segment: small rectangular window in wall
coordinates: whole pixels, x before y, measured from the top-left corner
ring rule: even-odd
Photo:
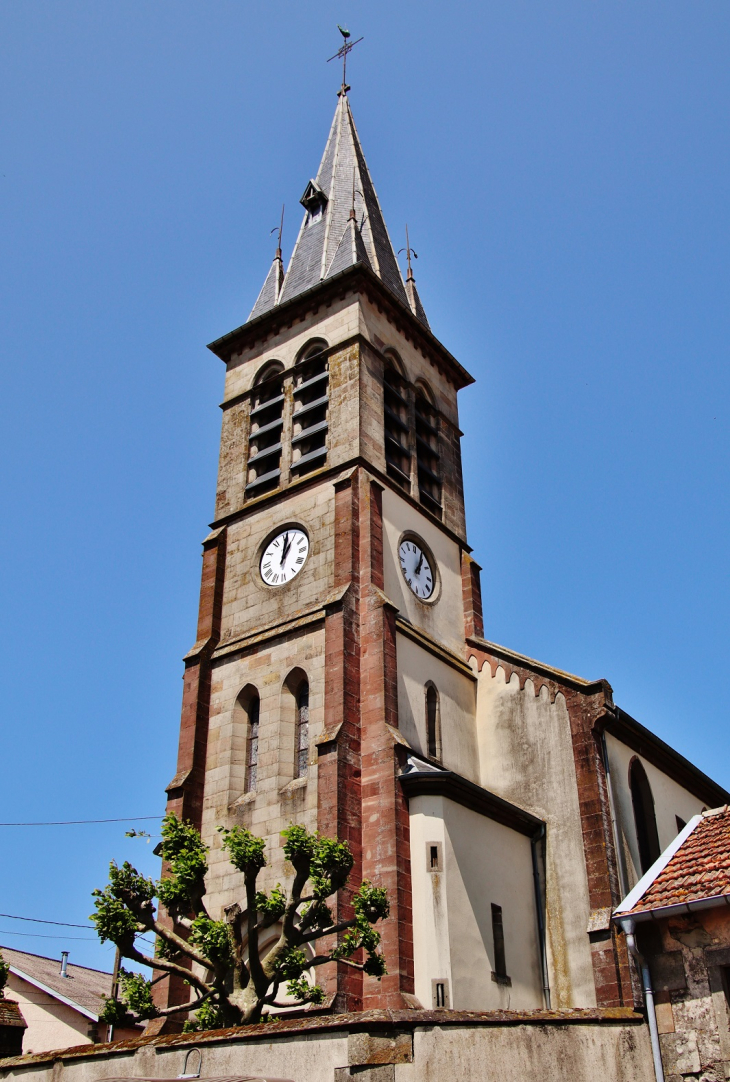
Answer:
[[[329,383],[328,358],[322,351],[310,355],[297,366],[294,382],[294,406],[292,418],[292,455],[291,470],[294,475],[302,476],[326,464],[327,454]]]
[[[439,842],[428,842],[426,845],[426,864],[428,872],[438,872],[442,871],[442,844]]]
[[[491,916],[494,956],[493,961],[494,969],[492,973],[492,979],[498,983],[511,984],[511,979],[507,976],[502,906],[491,904]]]
[[[443,978],[432,979],[432,1007],[435,1009],[449,1009],[451,1005],[450,1002],[449,983],[447,979]]]

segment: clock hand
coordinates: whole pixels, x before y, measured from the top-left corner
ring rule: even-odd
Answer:
[[[424,554],[422,550],[418,564],[415,570],[415,574],[417,577],[420,573],[424,558]]]
[[[285,560],[291,544],[288,532],[285,536],[280,564],[280,566],[283,566]]]

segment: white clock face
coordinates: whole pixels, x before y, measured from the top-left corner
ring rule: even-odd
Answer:
[[[409,587],[416,596],[424,600],[430,599],[434,591],[435,574],[428,557],[421,546],[414,540],[409,538],[401,542],[399,546],[399,559],[403,574]]]
[[[301,570],[306,560],[309,549],[308,537],[301,529],[291,528],[282,531],[270,541],[261,558],[260,570],[261,576],[265,583],[271,586],[279,586],[290,582]]]

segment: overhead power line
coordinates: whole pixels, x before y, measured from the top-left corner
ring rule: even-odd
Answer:
[[[35,938],[48,938],[58,940],[73,940],[94,941],[94,937],[81,937],[65,935],[51,935],[39,933],[26,933],[0,930],[0,936],[19,936]]]
[[[54,826],[77,825],[116,823],[151,820],[160,820],[164,817],[159,815],[154,816],[136,817],[128,817],[107,819],[67,821],[45,822],[12,822],[0,823],[0,827],[35,827]]]
[[[31,918],[15,915],[0,913],[0,918],[13,919],[28,922],[47,924],[57,926],[78,928],[86,930],[92,930],[88,924],[84,925],[39,919],[40,918]]]

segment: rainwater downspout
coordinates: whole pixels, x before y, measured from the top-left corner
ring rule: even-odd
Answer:
[[[635,922],[630,918],[619,918],[619,923],[626,935],[627,946],[630,953],[634,958],[640,971],[645,999],[655,1073],[657,1082],[664,1082],[664,1075],[655,1008],[654,996],[649,968],[646,960],[640,952],[635,940]]]
[[[537,848],[544,838],[545,834],[545,825],[543,824],[538,832],[531,837],[531,845],[534,887],[541,963],[543,995],[546,1009],[551,1009],[551,997],[547,962],[546,941],[546,932],[542,899],[542,887],[539,870],[539,865]]]

